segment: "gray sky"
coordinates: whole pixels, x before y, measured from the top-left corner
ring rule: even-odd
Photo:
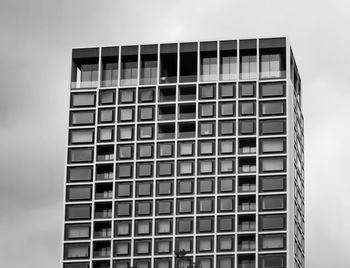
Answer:
[[[0,7],[0,220],[0,258],[2,267],[29,268],[58,268],[61,257],[62,204],[68,104],[70,53],[72,47],[83,46],[164,42],[188,40],[207,40],[255,37],[286,36],[290,37],[303,82],[304,98],[306,170],[306,267],[328,268],[332,267],[343,268],[350,267],[350,183],[347,171],[350,160],[350,114],[348,102],[350,95],[349,47],[350,41],[350,4],[349,0],[292,0],[223,0],[219,1],[163,0],[136,1],[132,0],[91,1],[87,0],[0,0]]]

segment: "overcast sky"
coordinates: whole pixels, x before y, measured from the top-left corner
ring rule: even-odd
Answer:
[[[350,177],[348,173],[350,158],[350,67],[350,29],[350,0],[238,0],[197,1],[185,0],[149,0],[145,1],[123,0],[100,1],[78,0],[0,0],[0,194],[0,253],[1,267],[28,268],[59,268],[61,259],[61,238],[63,214],[63,181],[68,111],[70,53],[72,47],[180,41],[187,40],[205,40],[285,36],[290,38],[303,83],[303,99],[305,123],[306,183],[306,268],[350,268]]]

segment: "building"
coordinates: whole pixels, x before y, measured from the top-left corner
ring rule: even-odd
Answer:
[[[304,178],[303,155],[303,118],[301,108],[301,82],[289,42],[286,38],[259,39],[101,47],[72,49],[69,131],[65,185],[65,209],[63,259],[63,268],[173,268],[177,267],[226,268],[304,268]]]

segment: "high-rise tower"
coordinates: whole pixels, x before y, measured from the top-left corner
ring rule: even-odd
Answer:
[[[303,153],[303,118],[301,110],[301,82],[289,42],[286,38],[265,38],[259,39],[117,46],[73,49],[70,100],[69,133],[65,184],[64,259],[63,268],[183,268],[190,267],[213,268],[304,268],[304,176]]]

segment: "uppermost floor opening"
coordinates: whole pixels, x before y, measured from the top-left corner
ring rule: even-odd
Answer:
[[[220,81],[245,80],[259,80],[286,79],[286,73],[287,56],[286,49],[286,38],[270,38],[262,39],[228,40],[180,43],[158,44],[123,46],[116,46],[96,48],[73,49],[71,88],[84,88],[128,86],[183,83]],[[300,79],[293,56],[291,51],[290,68],[290,76],[296,90],[296,95],[300,96]]]

